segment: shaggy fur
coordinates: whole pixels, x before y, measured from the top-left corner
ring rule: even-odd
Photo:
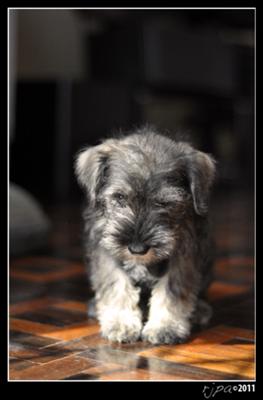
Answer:
[[[209,232],[208,215],[208,200],[210,188],[214,179],[215,163],[209,155],[196,150],[186,142],[176,142],[147,128],[117,139],[109,139],[97,146],[85,149],[76,158],[76,173],[79,182],[85,189],[87,200],[87,206],[84,212],[85,230],[85,249],[92,287],[95,292],[96,313],[100,323],[102,335],[111,341],[124,342],[132,342],[141,339],[155,344],[164,343],[174,343],[187,339],[194,323],[202,324],[207,323],[211,314],[211,308],[204,300],[204,295],[210,281],[212,260],[211,251],[212,245]]]

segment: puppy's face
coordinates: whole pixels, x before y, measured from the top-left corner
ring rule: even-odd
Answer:
[[[128,166],[122,171],[115,170],[112,165],[112,174],[107,184],[98,197],[98,201],[103,210],[104,225],[102,243],[109,251],[114,252],[114,255],[123,260],[135,260],[140,263],[148,265],[169,257],[175,248],[179,225],[183,223],[186,215],[192,208],[191,197],[185,188],[176,184],[172,185],[169,181],[169,174],[166,172],[158,173],[153,170],[146,177],[142,174],[134,176]]]
[[[86,150],[79,155],[77,160],[76,169],[80,183],[86,188],[90,205],[97,214],[97,219],[93,228],[100,230],[101,234],[100,244],[121,261],[135,261],[148,267],[164,262],[175,252],[180,240],[180,232],[182,225],[186,225],[194,213],[204,216],[207,210],[207,203],[208,191],[213,177],[214,169],[213,161],[208,155],[196,151],[184,143],[175,143],[168,139],[158,135],[153,135],[152,139],[145,143],[137,134],[120,140],[107,140],[102,145]]]

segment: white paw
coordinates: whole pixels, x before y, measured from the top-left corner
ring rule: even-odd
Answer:
[[[143,341],[147,341],[153,344],[170,344],[181,343],[187,340],[189,333],[189,328],[187,324],[183,328],[182,326],[165,324],[164,323],[160,324],[153,324],[149,321],[145,326],[142,332],[142,337]]]
[[[142,323],[140,318],[136,315],[130,315],[130,318],[123,319],[120,317],[116,319],[105,321],[101,321],[101,330],[102,336],[110,341],[115,342],[133,342],[137,341],[140,337],[142,328]]]

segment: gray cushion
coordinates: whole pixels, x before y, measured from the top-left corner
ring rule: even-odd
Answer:
[[[48,218],[39,204],[30,193],[18,186],[10,182],[9,191],[9,247],[10,255],[18,255],[40,247],[46,244],[51,224]]]

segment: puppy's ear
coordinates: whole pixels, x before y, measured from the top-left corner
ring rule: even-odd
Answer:
[[[90,203],[94,205],[96,201],[97,196],[100,190],[106,182],[109,170],[109,160],[111,152],[110,144],[104,143],[94,147],[87,148],[78,153],[76,157],[75,166],[75,172],[79,183],[82,187],[86,189],[89,199]]]
[[[203,152],[199,151],[195,151],[188,155],[187,160],[187,170],[188,178],[190,183],[190,187],[193,198],[194,208],[197,214],[204,217],[208,210],[208,204],[210,189],[214,180],[215,176],[215,160],[209,155]]]

